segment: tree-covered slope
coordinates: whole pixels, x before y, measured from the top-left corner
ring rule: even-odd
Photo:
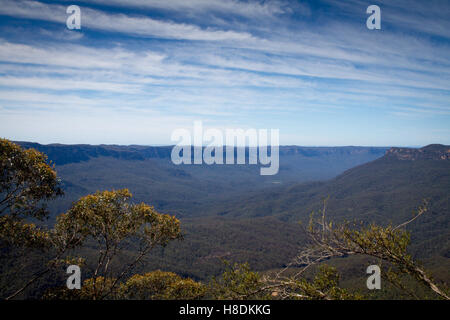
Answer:
[[[414,234],[412,239],[417,252],[426,256],[437,253],[442,256],[449,257],[450,211],[450,161],[448,157],[450,146],[432,146],[416,150],[392,148],[384,157],[351,169],[329,181],[303,184],[263,192],[228,203],[223,203],[212,210],[216,215],[233,218],[246,218],[268,216],[274,216],[283,221],[293,222],[307,219],[310,213],[321,209],[323,199],[328,197],[327,210],[329,218],[333,220],[360,220],[385,225],[389,223],[397,224],[412,218],[416,208],[426,199],[429,204],[429,211],[417,221],[409,225]],[[431,153],[430,149],[437,149]]]
[[[174,165],[170,159],[171,147],[120,146],[110,145],[41,145],[36,143],[20,142],[26,148],[34,148],[47,154],[50,160],[55,163],[58,174],[62,179],[66,196],[52,205],[53,213],[59,213],[67,210],[72,202],[85,195],[100,190],[128,188],[133,194],[135,201],[142,201],[153,204],[156,209],[172,213],[180,217],[195,216],[205,212],[200,209],[206,205],[213,208],[217,202],[236,197],[254,191],[268,189],[281,185],[288,185],[301,182],[329,179],[354,166],[373,160],[382,156],[387,148],[355,147],[326,147],[320,148],[308,147],[286,146],[280,148],[280,172],[273,176],[260,176],[259,165]]]
[[[155,253],[142,268],[146,270],[162,269],[201,279],[217,274],[222,270],[221,258],[235,261],[249,261],[252,267],[258,270],[277,268],[289,262],[306,239],[297,224],[299,220],[306,221],[312,211],[321,209],[323,199],[329,196],[327,214],[331,220],[355,219],[385,225],[391,222],[396,224],[411,218],[414,210],[424,198],[429,200],[430,210],[408,227],[412,232],[412,249],[415,255],[426,260],[440,270],[445,266],[449,266],[449,224],[450,162],[448,158],[448,146],[435,146],[419,149],[392,148],[384,157],[378,158],[379,149],[365,148],[315,148],[283,147],[281,154],[281,166],[279,175],[267,178],[259,176],[257,167],[245,166],[174,166],[167,157],[150,157],[139,160],[117,155],[105,155],[91,156],[87,159],[57,165],[58,174],[62,177],[66,194],[65,199],[57,203],[57,212],[65,211],[72,201],[95,190],[129,188],[134,194],[136,201],[144,201],[165,212],[175,214],[182,219],[184,241],[171,244],[168,248]],[[313,181],[327,178],[331,180],[318,182]],[[123,151],[128,148],[112,146]]]
[[[382,158],[351,169],[335,178],[325,182],[307,183],[278,188],[226,200],[212,205],[208,204],[201,208],[202,213],[207,216],[183,220],[183,227],[186,233],[185,240],[155,257],[148,266],[155,267],[162,263],[166,268],[195,277],[201,277],[216,274],[220,268],[220,258],[239,261],[249,261],[252,267],[258,270],[278,268],[290,262],[292,258],[305,243],[305,235],[297,224],[298,220],[307,221],[311,212],[322,210],[322,200],[329,196],[327,214],[329,220],[361,220],[367,223],[375,222],[381,225],[398,224],[412,218],[415,210],[426,198],[429,202],[429,211],[408,226],[408,230],[412,231],[411,252],[433,270],[440,280],[449,281],[450,275],[446,271],[450,265],[450,218],[449,206],[450,186],[450,162],[439,155],[434,157],[406,159],[397,149],[392,149]],[[354,265],[355,261],[346,260],[338,264],[351,283],[353,269],[363,270],[359,276],[364,277],[364,267]],[[416,151],[422,154],[427,148]],[[448,147],[443,146],[438,149],[443,150]]]

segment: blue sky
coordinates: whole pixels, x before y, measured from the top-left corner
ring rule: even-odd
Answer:
[[[191,128],[195,120],[202,120],[205,128],[233,128],[280,129],[280,144],[323,145],[419,146],[434,143],[450,144],[450,1],[396,1],[322,0],[318,1],[156,0],[27,1],[17,0],[0,0],[0,136],[15,140],[35,141],[43,143],[138,144],[148,145],[169,144],[172,131],[178,128]],[[81,31],[68,31],[66,8],[73,4],[81,6]],[[371,3],[381,7],[381,30],[368,30],[366,9]]]

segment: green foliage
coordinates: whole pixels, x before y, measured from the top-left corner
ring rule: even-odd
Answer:
[[[363,298],[363,296],[359,294],[354,294],[343,288],[339,287],[339,281],[340,277],[336,269],[327,265],[322,265],[319,267],[319,271],[314,277],[313,281],[308,281],[307,279],[303,278],[299,280],[286,281],[284,286],[279,287],[284,291],[284,295],[288,298],[314,300],[358,300]]]
[[[103,299],[117,299],[118,295],[117,290],[114,285],[116,279],[112,278],[105,278],[100,276],[95,279],[91,278],[84,280],[80,290],[70,290],[66,287],[54,287],[47,289],[42,298],[44,300],[94,300],[98,298],[98,294],[99,288],[104,291],[109,293]]]
[[[48,289],[42,297],[45,300],[93,300],[99,298],[98,293],[99,290],[108,293],[101,299],[116,300],[193,300],[200,299],[204,297],[206,293],[206,286],[189,278],[183,278],[173,273],[158,270],[141,275],[137,273],[126,281],[117,286],[117,279],[100,277],[86,279],[83,283],[80,290],[70,290],[65,287],[56,287]]]
[[[92,244],[90,249],[97,253],[86,258],[88,264],[94,267],[92,283],[88,283],[91,288],[93,299],[107,299],[117,287],[120,280],[128,273],[156,246],[165,246],[169,241],[181,238],[180,224],[179,220],[172,216],[158,213],[152,207],[145,204],[134,204],[130,202],[132,195],[127,189],[113,191],[105,191],[86,196],[77,201],[68,212],[59,216],[55,225],[52,237],[56,246],[73,248],[87,242]],[[124,247],[132,241],[138,246],[133,257],[129,257],[131,262],[113,276],[114,271],[111,267],[114,260],[118,258]],[[113,283],[109,285],[102,279],[107,279]],[[96,284],[97,279],[102,281]]]
[[[225,300],[234,300],[255,299],[268,298],[267,292],[263,291],[263,284],[261,277],[258,273],[251,270],[248,263],[238,264],[239,263],[231,264],[227,261],[224,261],[226,268],[225,272],[218,278],[213,278],[210,285],[210,293],[214,299]]]
[[[54,166],[49,165],[45,155],[33,149],[24,150],[19,146],[5,139],[0,139],[0,251],[5,254],[2,258],[2,263],[14,263],[13,256],[31,257],[30,253],[38,251],[40,255],[47,255],[52,246],[50,234],[48,230],[33,223],[29,220],[41,220],[48,216],[47,202],[63,194]],[[8,287],[6,291],[2,290],[2,295],[13,297],[22,292],[24,288],[28,286],[30,282],[25,284],[23,288],[15,292],[13,286]],[[30,277],[36,279],[43,275],[48,268],[40,266],[39,271]],[[7,270],[6,275],[11,283],[18,275]],[[0,278],[0,283],[7,281]]]
[[[339,287],[339,276],[335,268],[325,265],[320,266],[319,270],[312,281],[304,277],[299,278],[291,277],[280,277],[272,275],[261,275],[251,270],[247,263],[232,265],[225,261],[227,267],[226,271],[218,278],[214,278],[210,284],[210,294],[215,299],[251,300],[260,299],[283,299],[320,300],[324,299],[329,300],[336,299],[340,300],[349,299],[362,299],[361,295],[351,293],[347,290]]]
[[[399,288],[404,290],[406,287],[402,282],[403,275],[408,275],[426,287],[430,292],[434,292],[436,298],[450,299],[447,288],[440,288],[421,264],[414,260],[407,250],[410,242],[410,233],[403,228],[429,210],[425,201],[425,204],[418,209],[417,215],[408,221],[401,224],[395,227],[391,225],[384,227],[373,224],[366,226],[362,223],[358,224],[345,223],[334,225],[325,221],[325,208],[321,218],[316,218],[312,215],[308,229],[308,233],[313,243],[311,251],[305,250],[299,254],[298,261],[306,261],[310,264],[315,264],[327,259],[334,257],[346,257],[352,255],[364,255],[379,259],[380,263],[383,262],[387,263],[392,268],[385,274],[385,278],[390,281]],[[412,295],[415,299],[417,295],[413,293]]]
[[[150,206],[143,203],[139,204],[131,204],[129,201],[133,195],[126,189],[121,190],[97,192],[95,194],[84,197],[77,201],[67,213],[59,216],[55,225],[55,230],[58,235],[66,234],[70,235],[71,239],[78,239],[83,242],[87,237],[93,239],[98,245],[107,249],[118,248],[120,243],[130,238],[136,238],[140,243],[141,247],[153,247],[157,245],[165,245],[171,240],[180,238],[180,223],[175,217],[158,213]]]
[[[178,300],[182,299],[187,300],[193,300],[202,298],[206,293],[206,287],[200,283],[188,278],[184,279],[174,273],[161,271],[157,270],[143,275],[138,274],[134,275],[123,284],[120,289],[120,296],[122,299],[145,300]]]
[[[11,246],[31,248],[42,249],[48,249],[51,245],[49,241],[49,234],[47,230],[38,227],[32,223],[28,223],[20,219],[6,215],[0,217],[0,238],[3,246]]]
[[[113,299],[117,297],[116,278],[107,278],[100,276],[96,278],[91,278],[87,279],[83,282],[81,290],[76,290],[79,291],[79,298],[83,300],[95,300],[100,298],[103,299]],[[102,296],[99,296],[99,292],[104,293]]]
[[[49,214],[43,201],[53,199],[57,196],[62,195],[62,190],[60,187],[60,182],[53,167],[47,164],[47,157],[43,154],[33,149],[24,150],[19,146],[5,139],[0,139],[0,215],[8,214],[12,217],[21,217],[25,216],[37,218],[42,218]]]
[[[33,149],[24,150],[19,146],[5,139],[0,139],[0,241],[3,246],[20,246],[32,248],[46,248],[49,246],[48,239],[48,233],[35,225],[24,220],[26,218],[32,218],[41,219],[48,215],[46,205],[46,201],[55,198],[63,193],[60,187],[60,183],[53,166],[47,165],[47,157],[43,154]]]

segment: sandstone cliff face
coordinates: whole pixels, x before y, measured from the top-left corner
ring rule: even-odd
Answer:
[[[450,146],[435,144],[421,148],[417,149],[411,148],[400,148],[394,147],[389,149],[386,153],[385,157],[388,158],[400,160],[411,160],[409,161],[418,160],[450,160]]]

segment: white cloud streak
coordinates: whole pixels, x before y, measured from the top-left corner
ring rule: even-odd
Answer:
[[[70,36],[65,29],[65,6],[42,3],[35,1],[15,1],[3,0],[0,7],[0,15],[59,23],[62,30],[39,28],[39,33],[54,40],[41,43],[37,41],[16,41],[6,38],[0,40],[0,104],[3,119],[2,123],[18,114],[55,112],[58,120],[81,112],[87,115],[109,114],[113,118],[128,114],[140,114],[146,117],[168,121],[171,117],[190,120],[196,117],[213,121],[235,121],[237,114],[243,122],[268,117],[289,117],[299,113],[321,113],[359,112],[363,109],[376,109],[381,114],[402,117],[406,114],[424,118],[450,115],[450,48],[447,42],[437,42],[410,32],[394,31],[376,33],[356,27],[354,23],[330,21],[311,30],[303,21],[285,21],[291,26],[297,24],[295,28],[279,27],[291,11],[280,2],[247,2],[210,0],[180,1],[152,1],[131,0],[125,5],[137,8],[177,11],[177,15],[217,13],[242,16],[253,19],[270,19],[273,27],[261,27],[256,23],[243,30],[241,25],[222,19],[222,28],[195,25],[192,21],[183,23],[178,15],[175,20],[149,18],[143,15],[109,13],[87,7],[82,8],[82,30],[107,32],[112,35],[133,36],[127,40],[101,41],[96,45],[85,41],[89,34],[74,33],[73,43],[61,41],[61,36]],[[448,34],[434,23],[426,27],[414,22],[414,30],[436,35]],[[349,14],[354,14],[356,8],[342,2],[334,3]],[[402,25],[402,13],[397,10],[390,23]],[[159,43],[152,38],[184,40]],[[121,6],[120,1],[110,0],[108,6]],[[351,1],[350,5],[363,5],[358,1]],[[106,0],[94,0],[98,4],[105,4]],[[135,39],[145,39],[136,46]],[[429,17],[428,10],[422,17]],[[435,20],[441,21],[442,13]],[[437,11],[432,5],[430,11]]]
[[[130,16],[123,14],[106,14],[98,10],[87,8],[83,8],[82,13],[82,28],[87,28],[111,32],[117,32],[140,36],[190,40],[218,41],[235,40],[241,41],[253,38],[249,33],[241,32],[207,29],[203,29],[195,25],[158,20],[143,16]],[[0,14],[17,17],[55,22],[64,26],[67,18],[66,11],[66,7],[61,5],[51,5],[35,1],[29,1],[17,0],[13,1],[5,0],[0,7]]]

